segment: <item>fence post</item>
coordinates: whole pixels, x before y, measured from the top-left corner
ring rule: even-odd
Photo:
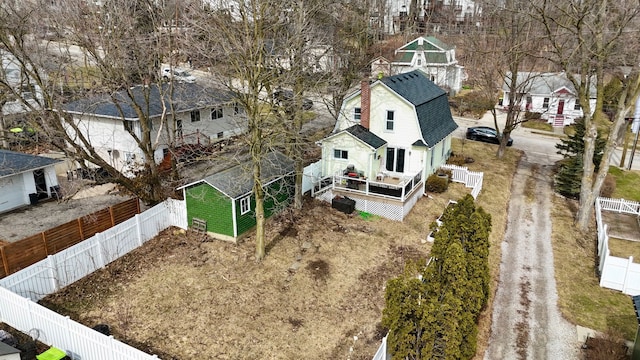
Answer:
[[[630,277],[630,269],[633,264],[633,256],[629,256],[627,265],[625,270],[623,284],[622,291],[623,293],[628,294],[627,290],[628,284]]]
[[[142,237],[141,221],[140,218],[139,214],[137,214],[133,217],[135,218],[136,226],[136,232],[139,246],[142,246],[144,243]]]
[[[96,233],[94,236],[96,244],[97,244],[98,248],[98,267],[95,269],[100,268],[104,268],[106,264],[105,256],[104,251],[105,253],[105,249],[103,245],[104,235],[101,233]]]
[[[47,257],[49,264],[49,268],[51,283],[53,290],[51,293],[53,293],[59,290],[59,275],[57,262],[54,256],[52,255],[48,255]]]
[[[0,254],[2,259],[5,275],[6,276],[10,275],[9,270],[8,263],[6,257],[6,255],[4,251],[4,247],[0,247]]]

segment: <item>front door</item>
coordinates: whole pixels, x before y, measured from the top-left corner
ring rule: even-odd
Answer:
[[[559,115],[563,114],[564,105],[565,101],[563,100],[559,100],[557,111],[558,116]]]

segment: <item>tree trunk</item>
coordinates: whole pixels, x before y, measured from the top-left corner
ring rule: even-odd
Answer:
[[[595,142],[597,135],[596,127],[591,120],[585,117],[585,128],[583,160],[583,171],[581,183],[580,199],[579,204],[580,204],[578,212],[576,216],[575,223],[581,231],[586,231],[588,228],[589,222],[592,212],[592,206],[595,201],[595,195],[592,190],[594,169],[593,158],[595,147]]]
[[[7,136],[7,131],[6,126],[5,119],[2,112],[2,103],[0,103],[0,137],[1,141],[0,146],[5,149],[9,149],[9,142]]]
[[[259,182],[254,182],[253,190],[255,197],[256,236],[255,256],[257,261],[261,261],[265,256],[265,224],[264,201],[264,190]],[[253,164],[254,178],[258,178],[261,171],[259,162]]]

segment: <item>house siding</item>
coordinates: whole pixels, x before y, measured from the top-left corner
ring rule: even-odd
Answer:
[[[162,120],[159,116],[152,119],[153,124],[150,138],[154,139],[158,137],[158,132],[162,131],[154,159],[158,163],[162,161],[162,150],[175,140],[178,145],[186,143],[191,144],[199,143],[206,144],[241,134],[246,131],[246,116],[242,108],[237,115],[233,105],[220,105],[223,109],[223,118],[211,120],[211,111],[213,107],[200,108],[200,121],[191,123],[190,111],[177,113],[174,118],[182,121],[182,137],[177,137],[173,134],[166,133]],[[90,115],[80,115],[74,114],[74,121],[82,133],[91,143],[98,155],[117,169],[126,173],[129,167],[126,153],[134,154],[136,158],[134,162],[143,163],[143,155],[133,138],[124,127],[123,120]],[[138,120],[133,120],[136,134],[140,136],[140,124]],[[69,126],[67,130],[71,137],[75,137],[75,131]],[[166,121],[173,118],[168,114]],[[169,128],[173,129],[173,124],[170,124]],[[220,139],[218,134],[223,134]],[[117,153],[112,151],[117,149]]]
[[[185,198],[187,210],[187,216],[188,224],[192,224],[193,217],[206,220],[207,224],[207,232],[233,237],[234,235],[234,230],[232,214],[232,202],[228,197],[206,183],[201,183],[185,190]]]
[[[268,218],[290,204],[293,193],[293,188],[294,180],[293,176],[287,176],[273,182],[266,187],[265,191],[268,195],[265,196],[264,203],[265,218]],[[235,200],[236,205],[237,229],[238,229],[237,234],[239,236],[252,229],[256,225],[255,212],[255,195],[251,194],[251,202],[250,211],[242,216],[240,204],[241,198]]]
[[[326,159],[324,173],[329,174],[341,173],[349,165],[353,165],[357,171],[366,171],[364,176],[372,177],[379,170],[382,158],[373,160],[373,149],[346,133],[341,133],[330,139],[323,141],[323,151],[322,158]],[[348,150],[348,159],[338,159],[334,157],[334,149]],[[366,172],[373,163],[373,167],[371,173]],[[379,150],[378,153],[383,155],[385,151]]]

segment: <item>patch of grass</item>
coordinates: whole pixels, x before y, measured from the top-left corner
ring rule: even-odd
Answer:
[[[378,219],[381,218],[377,215],[362,211],[359,211],[359,215],[363,220],[368,221],[373,221]]]
[[[627,200],[640,201],[640,189],[637,185],[640,181],[640,172],[636,171],[625,171],[617,167],[613,166],[609,168],[609,174],[615,177],[616,181],[616,188],[612,196],[614,198],[622,198]]]
[[[577,207],[574,201],[556,196],[553,200],[554,204],[552,213],[553,223],[552,237],[554,253],[554,261],[558,295],[558,304],[563,314],[570,322],[603,332],[612,329],[620,333],[627,339],[633,339],[636,331],[637,321],[629,296],[620,292],[600,287],[599,282],[595,269],[595,228],[584,234],[576,230],[573,224],[574,211]]]
[[[609,249],[612,257],[613,256],[627,259],[629,256],[633,256],[634,263],[640,263],[640,242],[622,239],[611,237],[609,237]]]
[[[545,120],[540,119],[538,120],[530,120],[522,123],[522,126],[525,128],[540,130],[545,131],[553,131],[553,128],[551,124],[550,124]]]

